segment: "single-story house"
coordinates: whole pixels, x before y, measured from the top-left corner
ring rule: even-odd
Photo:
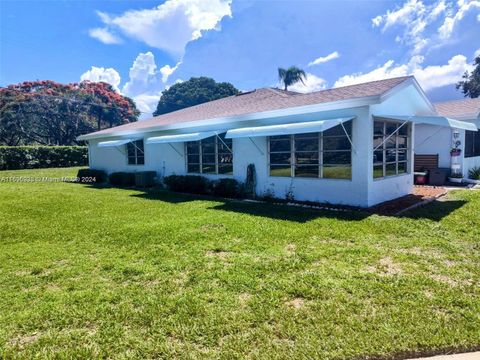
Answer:
[[[78,138],[88,142],[90,167],[108,172],[155,170],[159,179],[169,175],[198,174],[214,180],[226,177],[245,181],[248,164],[255,164],[257,195],[269,194],[281,198],[292,194],[296,200],[369,207],[410,193],[413,185],[414,153],[439,154],[440,166],[450,167],[449,156],[453,140],[461,142],[463,172],[480,163],[480,148],[478,127],[479,105],[478,100],[433,105],[412,75],[302,94],[271,88],[262,88],[150,118],[84,135]]]

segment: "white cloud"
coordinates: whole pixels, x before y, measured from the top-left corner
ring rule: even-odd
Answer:
[[[375,27],[379,27],[383,21],[383,16],[381,15],[380,15],[376,16],[376,17],[372,19],[372,26]]]
[[[461,77],[465,71],[471,71],[473,66],[468,64],[466,56],[460,55],[453,56],[446,65],[433,65],[421,67],[424,60],[423,56],[416,55],[411,58],[408,64],[395,65],[394,60],[389,60],[383,65],[365,74],[361,73],[346,75],[340,78],[335,82],[334,87],[344,86],[377,80],[409,75],[414,75],[424,90],[426,91],[447,85],[455,84]]]
[[[446,65],[426,66],[428,67],[415,69],[413,73],[425,91],[447,85],[454,84],[460,80],[465,71],[473,71],[473,66],[468,63],[466,57],[462,55],[456,55],[451,58]]]
[[[310,73],[306,73],[306,77],[305,84],[299,82],[289,87],[288,90],[298,92],[305,93],[322,90],[326,88],[326,80],[325,80]]]
[[[457,23],[461,21],[468,12],[474,9],[480,10],[480,1],[458,0],[457,5],[457,9],[455,13],[449,14],[444,20],[443,24],[439,27],[438,32],[441,39],[446,39],[450,38],[452,34]],[[480,21],[480,13],[477,17],[477,20]]]
[[[320,57],[314,60],[307,65],[309,66],[318,65],[322,63],[325,63],[332,60],[336,59],[340,57],[340,54],[336,51],[335,51],[324,57]]]
[[[480,56],[480,48],[476,50],[474,54],[474,59],[479,56]]]
[[[122,92],[133,99],[141,111],[151,113],[155,110],[162,91],[166,88],[166,84],[169,78],[177,69],[180,66],[181,62],[178,63],[173,67],[167,64],[159,69],[155,61],[155,58],[152,52],[140,53],[134,61],[129,72],[129,79],[122,88]]]
[[[124,85],[122,91],[129,96],[135,96],[150,90],[160,88],[162,84],[161,79],[161,74],[157,71],[157,67],[154,56],[152,52],[148,52],[144,53],[141,53],[137,56],[129,70],[129,80]]]
[[[94,28],[89,30],[89,35],[105,44],[118,44],[122,43],[122,40],[114,34],[110,32],[107,28]]]
[[[220,30],[220,21],[226,16],[232,17],[231,6],[232,0],[168,0],[162,4],[152,9],[136,10],[130,10],[118,16],[112,16],[101,12],[97,12],[101,20],[108,28],[119,30],[126,35],[143,42],[149,46],[161,49],[181,58],[184,53],[186,44],[201,37],[204,30]]]
[[[134,100],[140,111],[151,114],[155,110],[163,88],[164,87],[161,79],[162,75],[157,69],[154,56],[150,51],[146,53],[140,53],[134,61],[129,72],[129,79],[123,87],[123,93]]]
[[[378,27],[382,26],[382,33],[394,26],[401,26],[405,28],[404,33],[396,37],[396,41],[412,46],[412,54],[419,54],[429,43],[431,40],[424,36],[425,29],[434,22],[444,13],[449,9],[445,0],[439,0],[435,3],[431,5],[426,5],[420,0],[408,0],[401,6],[392,11],[388,10],[385,14],[376,16],[372,20],[372,27]]]
[[[410,21],[414,19],[419,16],[425,12],[425,7],[422,1],[414,0],[409,0],[404,3],[402,7],[398,7],[393,11],[388,10],[386,14],[377,16],[372,20],[373,27],[378,27],[382,24],[384,25],[383,30],[385,30],[390,27],[397,24],[408,25]]]
[[[163,66],[164,67],[160,68],[160,72],[162,75],[162,80],[165,84],[168,80],[169,76],[173,74],[178,68],[181,64],[181,62],[179,62],[173,67],[172,67],[169,65],[168,64]]]
[[[111,84],[120,93],[133,99],[141,112],[146,113],[141,115],[141,119],[150,117],[151,113],[155,110],[158,102],[164,89],[168,88],[167,83],[169,76],[172,75],[181,63],[179,62],[174,66],[166,65],[159,69],[155,62],[155,58],[152,52],[147,52],[138,54],[130,69],[128,81],[120,88],[121,79],[119,74],[114,68],[93,67],[81,75],[81,80],[89,80],[95,82],[103,81]],[[182,81],[178,79],[176,82]]]
[[[181,63],[181,61],[172,67],[168,64],[158,69],[153,53],[149,51],[145,53],[140,53],[134,61],[129,71],[129,80],[123,87],[123,92],[127,94],[134,95],[141,93],[148,89],[155,89],[155,91],[160,88],[164,88],[164,84],[167,83],[169,77],[177,70]]]
[[[155,111],[159,100],[161,96],[161,92],[155,94],[140,94],[136,96],[132,97],[138,109],[143,113],[140,119],[150,118],[153,111]]]
[[[82,74],[80,78],[81,82],[86,80],[94,82],[104,82],[108,83],[113,86],[116,91],[119,91],[119,87],[121,80],[120,74],[116,70],[112,68],[107,68],[92,66],[91,69]]]

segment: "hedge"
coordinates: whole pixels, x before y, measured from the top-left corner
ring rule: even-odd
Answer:
[[[244,193],[244,186],[237,181],[233,179],[223,178],[218,180],[211,182],[210,188],[213,195],[222,197],[231,198],[243,198],[245,194]]]
[[[116,186],[131,186],[135,185],[135,173],[123,172],[115,172],[113,173],[112,173],[108,176],[110,184]]]
[[[206,178],[201,176],[191,175],[182,176],[176,175],[172,175],[164,178],[164,183],[168,186],[170,190],[177,192],[181,192],[197,194],[207,194],[209,189],[209,180]]]
[[[78,182],[83,183],[91,184],[92,183],[102,183],[106,182],[108,177],[106,173],[107,172],[101,171],[103,170],[90,169],[86,168],[88,169],[79,169],[77,173]]]
[[[202,176],[190,175],[183,176],[177,175],[172,175],[164,178],[164,183],[171,191],[198,194],[210,194],[216,196],[231,198],[244,198],[245,196],[244,185],[233,179],[225,178],[212,181]]]
[[[87,147],[81,146],[0,146],[0,170],[30,169],[35,168],[85,166],[88,164],[88,151]]]

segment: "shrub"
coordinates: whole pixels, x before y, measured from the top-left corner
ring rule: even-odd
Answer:
[[[101,183],[106,182],[107,178],[107,174],[103,171],[102,170],[88,169],[80,169],[77,174],[78,181],[82,183]]]
[[[233,179],[226,178],[215,181],[211,183],[211,189],[213,194],[217,196],[225,197],[230,198],[239,198],[243,197],[243,188],[239,182]]]
[[[206,194],[208,191],[210,181],[204,177],[200,176],[191,175],[183,176],[176,175],[172,175],[164,178],[164,182],[170,190],[177,192],[181,192],[197,194]]]
[[[480,180],[480,167],[475,167],[469,170],[469,178],[475,180]]]
[[[109,175],[109,183],[115,186],[131,186],[135,185],[135,175],[134,173],[124,172],[114,172]]]
[[[38,168],[59,167],[84,166],[88,164],[88,152],[87,147],[81,146],[0,146],[0,170],[8,170],[23,169]]]

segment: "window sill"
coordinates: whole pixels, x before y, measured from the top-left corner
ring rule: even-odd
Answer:
[[[408,172],[406,173],[400,174],[388,176],[383,177],[373,178],[374,181],[378,181],[391,179],[396,178],[402,177],[410,175],[412,175],[412,173]]]
[[[270,176],[269,174],[268,178],[273,180],[276,179],[287,179],[298,180],[317,181],[339,181],[352,182],[352,179],[334,178],[328,178],[302,177],[282,176]]]
[[[235,176],[233,174],[229,174],[213,173],[198,173],[186,172],[186,175],[203,176],[218,176],[227,177],[231,177]]]

